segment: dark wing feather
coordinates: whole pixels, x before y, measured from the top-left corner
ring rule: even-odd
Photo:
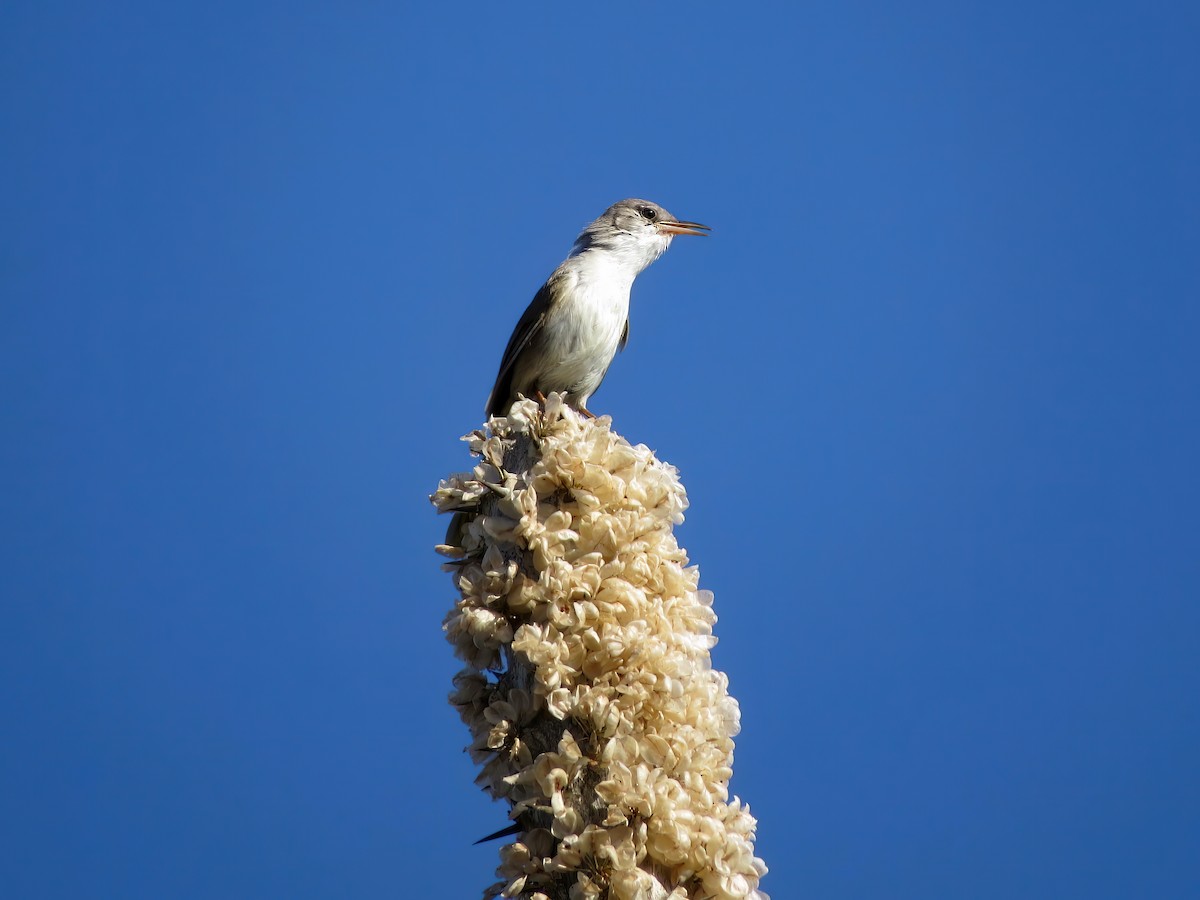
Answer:
[[[511,335],[503,355],[495,383],[486,405],[486,413],[489,417],[506,415],[515,398],[512,393],[512,383],[518,357],[540,331],[554,297],[553,286],[557,278],[552,276],[539,290],[524,312]]]
[[[618,351],[623,351],[628,343],[629,333],[629,320],[627,316],[618,345]]]

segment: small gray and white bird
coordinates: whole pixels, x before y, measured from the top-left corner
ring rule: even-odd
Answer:
[[[711,229],[698,223],[679,220],[655,203],[639,199],[627,199],[614,204],[580,233],[568,258],[562,262],[537,293],[519,321],[507,345],[486,410],[489,416],[505,416],[518,395],[531,398],[557,391],[565,393],[567,403],[590,417],[586,403],[602,382],[615,355],[627,343],[630,293],[635,278],[666,251],[675,235],[704,235]]]

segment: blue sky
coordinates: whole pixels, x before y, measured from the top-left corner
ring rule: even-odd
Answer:
[[[582,225],[618,198],[641,195],[714,227],[712,239],[680,241],[635,286],[630,344],[590,406],[681,469],[693,505],[679,534],[717,598],[718,663],[744,709],[733,786],[757,814],[775,898],[1170,898],[1200,895],[1200,719],[1196,643],[1200,628],[1200,262],[1200,68],[1194,3],[719,4],[483,5],[12,2],[0,14],[0,159],[7,213],[0,222],[3,544],[0,553],[0,792],[5,896],[154,898],[476,896],[492,879],[496,848],[469,844],[506,820],[473,785],[464,729],[444,701],[456,665],[439,629],[454,592],[431,549],[444,528],[425,499],[442,475],[469,465],[457,436],[477,426],[508,331]]]

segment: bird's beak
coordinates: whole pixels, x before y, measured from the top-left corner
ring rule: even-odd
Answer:
[[[693,222],[685,221],[673,221],[671,222],[660,222],[658,225],[658,232],[671,235],[689,235],[708,236],[709,226]]]

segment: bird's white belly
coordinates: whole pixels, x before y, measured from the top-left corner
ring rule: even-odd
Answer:
[[[599,386],[616,353],[628,317],[629,289],[623,285],[598,287],[581,281],[545,324],[546,366],[537,380],[557,390],[566,390],[584,402]]]

